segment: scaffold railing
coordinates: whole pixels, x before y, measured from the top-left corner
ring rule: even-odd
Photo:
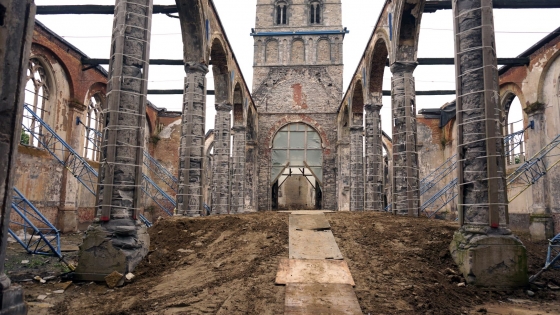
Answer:
[[[560,162],[560,158],[553,162],[548,164],[547,159],[553,159],[559,156],[560,154],[552,154],[552,151],[560,145],[560,135],[559,135],[543,148],[529,160],[524,163],[520,167],[507,177],[507,183],[508,187],[513,186],[515,182],[522,182],[521,188],[514,197],[510,197],[509,202],[513,201],[546,174]]]
[[[560,269],[560,233],[553,238],[549,242],[546,261],[544,267],[535,275],[530,277],[529,282],[533,282],[535,280],[544,272],[551,269]]]
[[[46,123],[26,104],[24,106],[25,110],[24,117],[33,120],[41,125],[39,133],[22,123],[23,131],[27,133],[32,137],[49,153],[61,164],[91,193],[95,195],[97,186],[97,172],[69,145]]]
[[[432,188],[453,171],[457,168],[457,159],[456,161],[457,154],[448,159],[439,167],[420,181],[420,195],[423,195]]]
[[[17,233],[10,227],[8,233],[30,254],[55,256],[61,259],[63,258],[60,245],[60,235],[59,231],[32,203],[18,190],[14,186],[13,191],[13,197],[11,207],[13,210],[10,217],[10,226],[19,228],[20,234]]]
[[[443,208],[457,197],[458,194],[455,188],[457,187],[458,179],[454,178],[451,182],[447,184],[444,188],[439,191],[433,196],[424,202],[421,207],[421,212],[426,214],[430,218],[436,214]],[[440,200],[442,204],[439,204],[438,208],[433,211],[427,211],[427,209],[437,201]]]

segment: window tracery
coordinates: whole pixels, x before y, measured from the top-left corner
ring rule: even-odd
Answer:
[[[276,3],[276,24],[279,25],[286,25],[287,23],[287,9],[288,5],[285,1],[280,1]]]
[[[310,23],[313,24],[321,24],[322,20],[321,11],[321,4],[317,1],[312,1],[310,4]]]
[[[84,156],[88,159],[95,161],[100,161],[101,156],[100,151],[102,136],[103,123],[102,114],[102,107],[101,96],[97,95],[92,96],[88,105],[87,111],[86,122],[86,129],[84,147]]]
[[[39,60],[35,58],[30,58],[28,65],[24,101],[36,115],[42,120],[44,120],[46,111],[45,107],[49,97],[49,86],[46,72]],[[24,114],[23,123],[24,127],[22,133],[21,143],[27,145],[38,147],[41,146],[39,142],[43,137],[42,127],[39,121],[33,116],[26,112]]]

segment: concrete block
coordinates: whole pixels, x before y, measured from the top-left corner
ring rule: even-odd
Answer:
[[[508,230],[504,229],[489,229],[479,228],[473,231],[463,227],[455,233],[453,240],[450,246],[451,254],[467,282],[469,284],[481,287],[500,288],[513,288],[525,286],[528,282],[527,257],[526,249],[522,242]]]

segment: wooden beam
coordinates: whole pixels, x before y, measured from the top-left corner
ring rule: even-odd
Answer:
[[[184,94],[184,91],[179,89],[172,89],[168,90],[148,90],[148,94],[151,95],[180,95]],[[215,95],[215,91],[213,90],[207,90],[207,95]]]
[[[419,65],[454,65],[454,58],[418,58]],[[530,61],[530,58],[498,58],[498,64],[501,65],[517,66],[528,65]],[[184,65],[183,60],[161,59],[150,59],[150,65]],[[82,64],[93,65],[109,65],[109,59],[86,59],[82,59]],[[389,66],[389,60],[387,60],[386,65]]]
[[[37,6],[37,14],[44,15],[74,14],[101,14],[114,15],[114,5],[49,5],[47,6]],[[153,5],[153,14],[169,14],[178,12],[176,5]]]
[[[37,7],[37,14],[41,15],[83,14],[114,14],[114,5],[42,5]],[[560,0],[494,0],[494,9],[537,9],[560,8]],[[441,10],[451,10],[451,0],[433,0],[431,1],[426,1],[424,12],[427,13],[432,13]],[[178,12],[176,5],[153,5],[153,14],[170,14]]]
[[[560,8],[560,0],[494,0],[493,5],[495,9],[539,9],[556,8]],[[439,0],[433,1],[426,1],[424,12],[427,13],[431,13],[435,12],[439,10],[450,10],[452,7],[452,1],[448,0]]]

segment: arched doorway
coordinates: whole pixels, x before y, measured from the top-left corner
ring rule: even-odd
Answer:
[[[301,123],[292,123],[279,130],[273,141],[271,181],[272,191],[272,209],[322,209],[322,183],[323,171],[322,167],[323,155],[321,138],[317,131],[308,125]]]

